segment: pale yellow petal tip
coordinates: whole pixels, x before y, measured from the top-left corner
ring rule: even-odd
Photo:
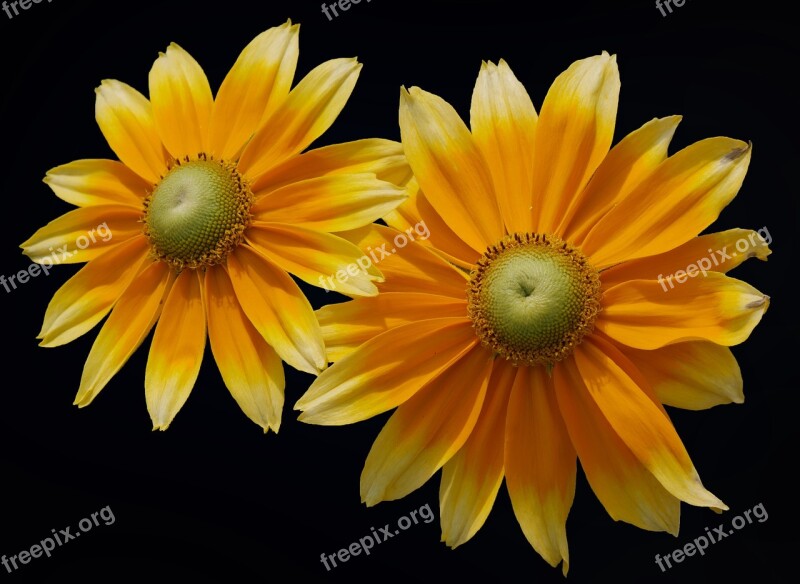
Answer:
[[[569,568],[569,564],[567,560],[562,561],[562,574],[566,579],[568,572]]]
[[[156,423],[154,423],[152,430],[153,432],[158,431],[165,431],[169,428],[169,423],[160,425]]]
[[[764,294],[762,297],[747,304],[744,308],[751,309],[758,309],[763,307],[762,313],[766,313],[769,307],[770,301],[770,297]]]

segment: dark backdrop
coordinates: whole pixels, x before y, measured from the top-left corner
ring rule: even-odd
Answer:
[[[29,266],[17,246],[36,229],[69,209],[40,181],[48,169],[79,158],[113,157],[94,121],[94,89],[104,77],[122,80],[145,92],[152,60],[174,40],[202,64],[215,90],[241,50],[256,34],[289,18],[301,23],[299,76],[330,57],[357,56],[365,65],[351,100],[321,144],[374,136],[398,139],[397,108],[400,85],[417,85],[449,100],[465,118],[481,60],[506,59],[539,107],[552,80],[575,60],[606,50],[619,55],[622,89],[615,141],[655,116],[684,114],[671,151],[708,136],[725,135],[754,142],[753,160],[742,190],[713,228],[768,228],[774,240],[769,263],[751,261],[733,273],[772,297],[772,307],[747,343],[733,349],[744,373],[746,402],[701,412],[671,411],[676,425],[707,487],[729,504],[732,511],[720,518],[708,510],[683,505],[680,537],[642,531],[609,518],[580,474],[568,526],[571,561],[570,582],[714,581],[734,576],[766,582],[788,582],[796,564],[797,534],[793,474],[797,460],[796,288],[797,173],[797,18],[779,3],[691,0],[664,18],[652,2],[549,2],[528,10],[503,2],[365,0],[329,22],[317,1],[248,3],[236,0],[208,4],[143,0],[128,3],[55,0],[36,4],[11,21],[0,11],[0,113],[2,224],[0,273],[9,275]],[[367,452],[387,416],[339,429],[299,424],[291,407],[312,379],[287,367],[287,404],[280,433],[265,435],[242,414],[224,387],[209,351],[191,397],[167,432],[152,432],[144,401],[143,378],[149,339],[88,409],[71,406],[95,331],[62,348],[42,349],[35,340],[48,300],[78,267],[68,265],[0,297],[3,324],[2,431],[0,554],[13,555],[108,505],[116,519],[10,574],[0,566],[0,581],[52,581],[68,577],[91,581],[193,579],[216,581],[398,581],[471,580],[562,582],[560,570],[551,568],[530,548],[517,524],[504,487],[484,528],[455,552],[439,542],[438,475],[409,497],[368,509],[359,502],[358,479]],[[436,512],[436,522],[419,525],[328,573],[318,560],[321,552],[331,553],[428,502]],[[761,502],[769,520],[753,524],[662,574],[653,561]],[[316,308],[334,297],[305,286]]]

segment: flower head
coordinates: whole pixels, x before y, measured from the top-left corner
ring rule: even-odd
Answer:
[[[282,362],[314,375],[327,366],[321,331],[309,303],[289,273],[311,284],[363,255],[356,246],[333,233],[369,224],[404,201],[408,170],[399,144],[385,140],[363,140],[302,152],[332,124],[353,91],[361,66],[355,59],[335,59],[317,66],[292,89],[298,54],[298,26],[290,23],[262,32],[243,51],[214,97],[200,64],[174,43],[156,60],[149,74],[150,100],[121,81],[105,80],[96,91],[96,121],[119,160],[79,160],[50,170],[45,180],[59,198],[79,207],[46,225],[23,244],[24,253],[39,263],[53,263],[52,248],[64,249],[63,261],[88,263],[52,297],[39,338],[43,347],[61,346],[84,334],[108,315],[87,358],[75,404],[88,406],[155,327],[145,374],[146,403],[155,428],[166,429],[186,400],[197,378],[207,338],[224,382],[246,415],[265,430],[279,428],[285,389]],[[374,295],[382,273],[373,267],[350,278],[341,289],[353,295]],[[94,235],[102,225],[104,237]]]
[[[504,479],[517,519],[528,541],[549,564],[569,566],[565,521],[573,501],[578,460],[592,489],[612,517],[648,530],[678,533],[680,502],[726,510],[725,504],[705,488],[663,405],[694,409],[742,400],[742,377],[728,346],[743,342],[766,312],[768,298],[747,284],[724,274],[749,257],[767,258],[769,247],[755,232],[737,229],[700,236],[741,187],[752,152],[748,144],[727,138],[707,138],[668,157],[667,148],[680,118],[653,119],[611,148],[620,84],[615,58],[605,53],[575,63],[554,81],[538,115],[528,95],[505,62],[483,64],[474,90],[468,128],[445,100],[417,88],[401,91],[400,123],[403,146],[419,187],[412,198],[385,218],[390,226],[403,231],[423,220],[431,235],[383,261],[380,295],[322,308],[318,313],[332,366],[322,372],[296,406],[305,422],[332,425],[352,423],[397,408],[373,444],[361,477],[361,498],[369,505],[406,496],[442,469],[440,492],[442,539],[453,548],[469,540],[484,523]],[[752,242],[748,251],[675,283],[662,277],[743,239]],[[346,235],[364,249],[392,241],[396,230],[374,225]]]

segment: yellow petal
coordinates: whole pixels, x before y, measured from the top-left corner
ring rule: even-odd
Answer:
[[[205,282],[205,297],[210,345],[216,362],[226,386],[245,414],[266,431],[271,428],[275,433],[279,430],[284,399],[284,376],[281,358],[263,339],[244,313],[240,306],[229,277],[221,267],[207,271]]]
[[[175,43],[171,43],[166,52],[160,55],[151,69],[149,76],[149,89],[156,126],[163,143],[174,158],[195,157],[202,152],[208,152],[208,134],[213,103],[213,96],[206,76],[199,64],[185,51]]]
[[[613,138],[620,86],[616,57],[604,53],[575,62],[554,81],[546,96],[541,108],[536,134],[533,164],[532,220],[535,232],[553,233],[563,217],[569,204],[585,186],[608,152]]]
[[[617,521],[624,521],[640,528],[652,531],[665,531],[674,535],[678,534],[680,518],[680,500],[668,492],[622,440],[593,399],[573,359],[569,358],[554,368],[555,388],[559,409],[564,419],[571,440],[578,454],[582,468],[593,491],[611,517]],[[608,391],[615,391],[614,387],[609,386]]]
[[[373,282],[382,279],[381,273],[358,247],[339,236],[316,231],[297,226],[274,223],[254,222],[246,234],[247,240],[254,248],[274,262],[284,270],[313,285],[355,296],[370,296],[378,294]]]
[[[345,105],[356,83],[361,67],[356,59],[334,59],[319,65],[305,76],[291,92],[283,104],[267,119],[248,144],[240,160],[239,169],[253,180],[272,167],[304,150],[330,127]]]
[[[377,179],[374,174],[346,174],[321,177],[298,182],[285,186],[257,199],[251,210],[255,220],[288,224],[325,232],[344,231],[362,227],[373,222],[392,210],[406,199],[405,189]]]
[[[382,501],[399,499],[420,487],[461,448],[474,427],[484,400],[492,365],[492,356],[482,346],[476,346],[470,352],[400,406],[385,425],[372,446],[361,475],[361,498],[369,507]]]
[[[465,444],[443,467],[439,494],[442,532],[442,541],[454,548],[466,542],[482,527],[492,508],[504,476],[504,449],[507,406],[514,378],[518,370],[505,360],[495,359],[485,400],[477,422]]]
[[[294,76],[299,52],[298,45],[299,26],[288,22],[283,25],[271,28],[260,34],[245,47],[220,87],[214,104],[210,125],[210,147],[216,157],[229,160],[234,158],[266,118],[287,99]]]
[[[145,373],[145,392],[147,407],[155,430],[166,430],[188,398],[198,376],[206,344],[206,323],[199,274],[197,270],[184,270],[176,279],[167,297],[152,340]]]
[[[42,339],[40,346],[53,347],[65,344],[84,334],[105,317],[142,267],[149,250],[147,240],[142,236],[116,246],[90,262],[65,283],[55,294],[48,305],[41,331],[38,337]]]
[[[379,284],[381,292],[421,292],[451,297],[463,300],[466,296],[466,288],[469,275],[455,267],[430,250],[415,242],[410,243],[395,253],[391,253],[403,240],[397,231],[380,225],[372,225],[359,229],[338,234],[357,245],[380,269],[386,281]]]
[[[746,260],[753,257],[766,261],[771,252],[768,246],[772,240],[768,230],[755,231],[742,229],[733,229],[725,231],[699,236],[667,252],[621,263],[602,272],[601,276],[604,286],[610,287],[623,282],[638,279],[654,280],[668,278],[680,270],[689,270],[695,273],[712,271],[725,273],[739,265]],[[674,288],[677,282],[673,282],[671,287],[668,281],[665,286]]]
[[[84,159],[56,167],[48,171],[44,180],[57,196],[67,202],[80,207],[116,204],[141,209],[144,199],[153,186],[123,164],[117,161],[97,159]]]
[[[490,170],[502,217],[508,232],[528,232],[532,230],[530,214],[535,136],[538,118],[535,108],[525,88],[517,79],[505,61],[501,59],[498,65],[483,62],[473,93],[470,116],[473,137]]]
[[[21,245],[24,254],[37,263],[47,263],[47,258],[52,263],[76,263],[87,262],[106,252],[111,247],[141,235],[142,231],[141,219],[142,211],[130,207],[115,205],[103,205],[82,208],[69,212],[50,222],[35,233]]]
[[[649,389],[643,379],[635,380],[628,371],[636,369],[613,345],[597,337],[584,340],[575,350],[575,364],[586,386],[586,390],[616,433],[636,457],[672,495],[690,504],[726,510],[727,506],[704,487],[674,427],[664,411],[648,394]]]
[[[654,349],[669,344],[687,341],[704,340],[727,346],[745,341],[768,308],[769,298],[745,282],[728,277],[718,272],[708,272],[705,278],[699,273],[681,283],[675,281],[673,289],[667,280],[634,280],[617,285],[604,292],[602,301],[603,307],[596,320],[596,328],[618,342],[638,349]]]
[[[320,329],[310,304],[300,289],[290,276],[268,259],[247,246],[241,246],[228,256],[228,268],[235,292],[242,309],[255,328],[262,336],[289,365],[307,373],[315,374],[326,367],[325,351]]]
[[[293,183],[314,178],[331,175],[367,173],[375,174],[378,179],[400,185],[404,185],[411,179],[411,171],[399,142],[382,139],[363,139],[355,141],[331,145],[310,150],[287,160],[266,172],[252,183],[252,192],[264,194]]]
[[[394,210],[383,217],[388,226],[415,236],[415,240],[424,246],[432,248],[436,253],[451,263],[469,271],[482,255],[464,242],[448,225],[444,219],[437,213],[418,186],[416,179],[412,179],[407,186],[408,199]]]
[[[585,238],[581,247],[595,267],[602,268],[624,261],[666,252],[692,239],[717,219],[720,212],[736,195],[744,179],[753,149],[744,142],[727,138],[710,138],[693,144],[667,159],[597,223]]]
[[[693,342],[679,343],[648,351],[621,346],[620,350],[629,358],[651,385],[655,394],[661,402],[667,405],[693,410],[707,409],[716,405],[728,403],[743,403],[744,399],[741,371],[730,349],[708,342]]]
[[[308,423],[326,425],[342,425],[363,420],[396,407],[407,400],[429,382],[445,371],[478,343],[469,318],[441,318],[416,322],[390,330],[369,340],[356,352],[340,360],[320,374],[300,400],[296,403],[295,408],[304,411],[298,419]]]
[[[95,116],[100,129],[109,145],[117,155],[120,161],[150,184],[155,184],[166,172],[169,155],[163,146],[157,130],[150,102],[140,93],[128,85],[115,80],[104,80],[96,90]]]
[[[628,135],[614,147],[602,161],[586,187],[571,202],[556,231],[557,234],[575,245],[580,245],[588,232],[598,221],[604,215],[622,200],[666,159],[668,154],[668,147],[680,120],[681,116],[671,116],[666,118],[654,119]]]
[[[375,336],[393,328],[421,320],[445,317],[462,317],[467,316],[466,300],[462,300],[425,293],[398,292],[386,292],[370,298],[357,298],[349,302],[327,305],[316,311],[327,351],[328,361],[335,362],[353,351],[360,345]]]
[[[503,236],[504,230],[489,171],[468,129],[455,110],[441,98],[413,86],[410,91],[401,90],[400,109],[400,125],[402,141],[409,163],[420,186],[435,209],[448,220],[454,231],[475,250],[482,253],[488,245],[495,243]]]
[[[162,302],[171,282],[171,274],[166,264],[155,262],[148,265],[122,294],[94,342],[85,363],[78,392],[74,404],[83,407],[90,403],[120,369],[146,338],[159,316]]]
[[[504,458],[506,482],[515,515],[531,545],[553,567],[563,560],[562,572],[566,576],[569,566],[569,556],[566,532],[566,520],[574,498],[576,474],[576,452],[571,442],[557,405],[552,379],[543,367],[521,367],[517,373],[508,405],[505,435],[505,451]]]

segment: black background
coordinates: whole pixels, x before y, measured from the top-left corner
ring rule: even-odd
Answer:
[[[329,58],[357,56],[365,65],[354,93],[336,123],[317,145],[375,136],[398,139],[397,110],[400,85],[417,85],[448,99],[465,118],[481,60],[506,59],[539,108],[551,81],[574,61],[606,50],[619,56],[622,88],[615,141],[654,117],[683,114],[671,152],[708,136],[725,135],[754,142],[753,160],[743,187],[712,229],[768,227],[773,240],[769,263],[751,261],[732,273],[773,297],[770,309],[747,343],[733,349],[744,374],[746,402],[699,412],[670,411],[705,485],[732,508],[724,516],[683,504],[680,536],[646,532],[610,519],[579,472],[577,492],[568,523],[571,564],[568,582],[714,581],[734,576],[766,582],[796,581],[797,519],[794,474],[798,457],[796,346],[797,323],[797,159],[797,18],[779,3],[691,0],[664,18],[651,2],[549,2],[528,10],[501,2],[364,0],[330,22],[321,12],[320,2],[212,2],[206,8],[189,1],[88,2],[56,0],[37,4],[11,21],[0,12],[0,112],[2,229],[0,272],[7,276],[29,266],[17,246],[43,224],[71,209],[40,182],[48,168],[77,159],[114,157],[94,122],[94,89],[104,77],[122,80],[147,94],[147,74],[158,53],[174,40],[200,61],[215,91],[242,48],[259,32],[289,19],[301,23],[299,77]],[[300,424],[291,408],[312,379],[287,367],[287,404],[280,433],[265,435],[241,413],[225,388],[209,351],[192,395],[167,432],[152,432],[144,401],[143,380],[149,339],[88,409],[71,406],[95,331],[57,350],[39,348],[35,339],[48,300],[79,266],[65,266],[7,293],[1,289],[2,341],[0,554],[15,554],[108,505],[117,518],[10,574],[0,567],[0,581],[50,581],[70,577],[91,581],[193,579],[216,581],[430,581],[471,577],[503,581],[562,582],[560,569],[551,569],[528,545],[515,519],[504,487],[486,524],[470,542],[453,551],[439,541],[438,474],[413,495],[369,509],[359,502],[359,474],[372,442],[388,415],[349,427],[327,428]],[[436,522],[419,525],[328,573],[319,561],[320,553],[331,553],[428,502],[435,511]],[[761,502],[770,519],[749,526],[663,574],[653,561]],[[304,286],[315,308],[335,298]]]

